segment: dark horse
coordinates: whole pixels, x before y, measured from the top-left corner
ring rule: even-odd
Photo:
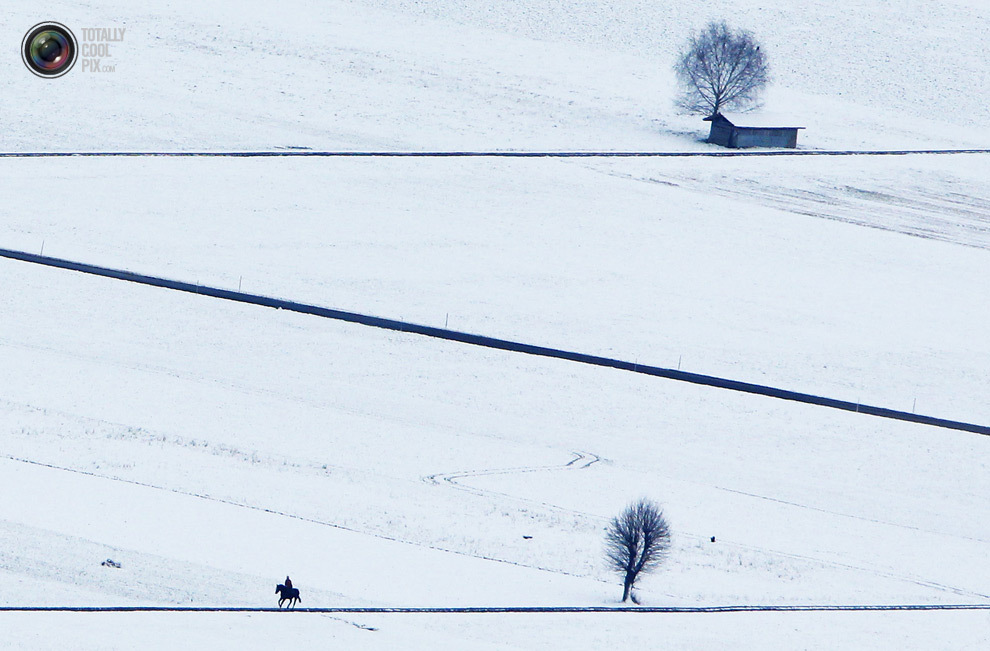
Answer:
[[[301,602],[299,590],[296,588],[288,588],[282,584],[278,584],[275,592],[280,595],[278,604],[281,609],[284,602],[288,600],[288,604],[287,608],[293,608],[295,603]]]

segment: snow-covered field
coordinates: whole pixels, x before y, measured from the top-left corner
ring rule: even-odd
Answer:
[[[2,159],[0,171],[9,180],[0,237],[7,247],[186,280],[422,323],[711,374],[950,418],[990,422],[990,340],[985,335],[990,303],[985,281],[990,275],[990,164],[984,156],[871,158],[579,160],[393,159]],[[33,201],[43,192],[54,209],[39,215]]]
[[[304,589],[306,605],[598,605],[616,603],[616,587],[600,564],[601,528],[631,495],[662,498],[675,528],[675,548],[664,571],[643,583],[642,600],[651,605],[746,603],[953,603],[986,601],[986,438],[774,401],[394,334],[4,261],[4,311],[19,317],[3,321],[4,494],[23,498],[4,502],[3,600],[9,604],[98,604],[269,605],[272,579],[288,571]],[[98,565],[106,557],[122,563],[120,571]]]
[[[662,502],[675,532],[669,561],[639,587],[644,605],[815,604],[990,604],[990,438],[407,335],[0,260],[0,606],[273,606],[275,582],[290,573],[307,606],[616,606],[622,588],[602,563],[603,527],[627,502],[644,495]],[[697,159],[0,159],[0,246],[406,320],[989,424],[990,162],[975,155]],[[220,8],[183,0],[158,8],[111,1],[9,9],[0,27],[0,41],[15,43],[38,20],[129,30],[114,52],[115,73],[34,79],[15,56],[0,57],[0,150],[477,149],[707,149],[700,120],[673,112],[670,61],[687,32],[729,13],[765,39],[777,68],[767,107],[806,118],[802,147],[987,147],[987,10],[981,3],[866,2],[840,9],[823,2],[691,4],[521,1],[499,9],[481,2],[246,2]],[[263,648],[277,645],[382,648],[982,648],[990,644],[990,611],[671,614],[0,613],[0,648]]]
[[[671,63],[691,32],[718,18],[755,31],[767,49],[774,77],[765,108],[805,122],[798,144],[807,148],[988,147],[990,8],[981,0],[920,3],[913,0],[869,0],[839,5],[828,0],[743,0],[656,2],[649,0],[519,0],[497,3],[480,0],[243,0],[234,4],[181,0],[149,5],[120,0],[83,3],[54,0],[42,6],[10,2],[0,23],[0,41],[10,44],[10,55],[0,58],[0,151],[265,149],[299,146],[317,149],[484,149],[651,150],[700,148],[708,125],[695,116],[678,116],[671,105],[675,92]],[[102,63],[116,67],[113,73],[74,72],[49,85],[32,77],[13,53],[29,27],[42,20],[57,20],[73,28],[103,27],[127,30]]]

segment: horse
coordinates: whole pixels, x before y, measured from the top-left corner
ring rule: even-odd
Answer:
[[[278,584],[275,591],[280,597],[278,603],[279,608],[281,608],[284,602],[288,600],[288,604],[287,608],[293,608],[295,603],[301,602],[299,590],[296,588],[288,588],[282,584]]]

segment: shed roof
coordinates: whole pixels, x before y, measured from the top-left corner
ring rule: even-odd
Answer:
[[[793,119],[779,114],[769,113],[721,113],[704,118],[705,121],[712,121],[719,115],[734,126],[745,128],[789,128],[804,129],[804,126],[798,126]]]

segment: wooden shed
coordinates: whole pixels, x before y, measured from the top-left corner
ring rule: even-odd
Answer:
[[[728,114],[717,113],[703,119],[712,123],[708,142],[731,148],[763,147],[796,148],[797,131],[806,127],[800,126],[780,126],[782,121],[777,117],[758,114]]]

